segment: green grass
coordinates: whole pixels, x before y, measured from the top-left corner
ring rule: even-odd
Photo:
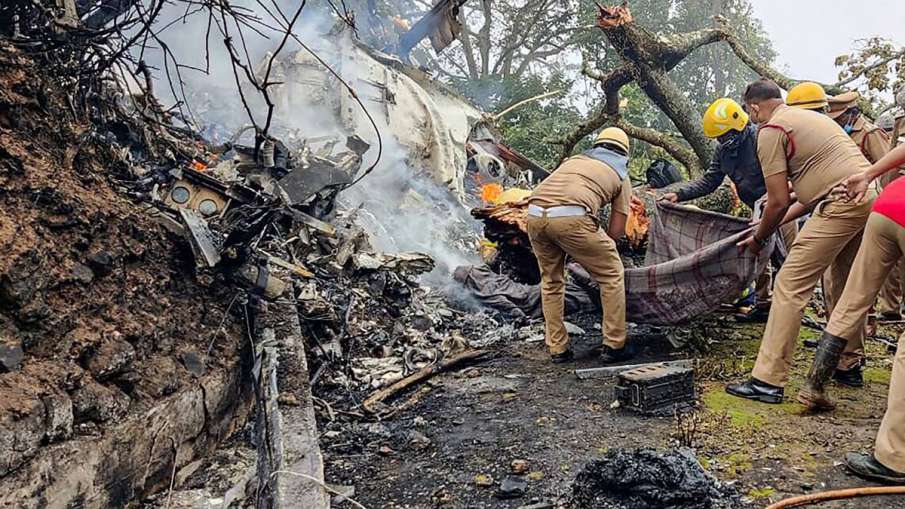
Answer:
[[[754,499],[758,499],[767,498],[776,493],[775,489],[771,487],[765,487],[761,488],[753,488],[748,492],[747,497]]]
[[[732,425],[740,427],[760,427],[767,421],[762,412],[763,408],[763,404],[740,398],[735,397],[726,393],[720,386],[704,394],[702,398],[705,408],[716,414],[725,414],[729,416]]]
[[[865,382],[876,383],[889,384],[891,379],[891,370],[887,368],[877,368],[869,367],[863,370],[863,375]]]
[[[737,452],[729,455],[723,461],[727,463],[726,473],[731,477],[735,477],[748,471],[753,468],[752,460],[749,454],[741,452]]]

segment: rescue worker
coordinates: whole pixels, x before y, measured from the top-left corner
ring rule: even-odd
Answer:
[[[629,139],[625,132],[614,126],[601,131],[591,149],[566,160],[536,188],[529,199],[527,227],[532,248],[537,258],[541,276],[542,307],[545,320],[545,338],[553,363],[567,362],[574,357],[563,321],[564,297],[564,267],[567,254],[584,267],[599,285],[603,314],[602,321],[603,345],[600,357],[605,364],[630,358],[634,354],[626,344],[624,269],[614,241],[624,234],[632,190],[628,174]],[[606,234],[599,229],[598,210],[608,204],[612,205]]]
[[[901,144],[905,143],[905,112],[899,112],[887,111],[877,119],[876,125],[885,131],[890,138],[890,145],[891,149]],[[899,173],[901,174],[901,168]]]
[[[678,185],[673,192],[666,193],[659,198],[673,203],[695,199],[713,192],[720,186],[726,176],[735,184],[740,200],[754,211],[758,201],[766,195],[766,189],[763,174],[758,160],[756,143],[757,129],[741,106],[730,98],[722,98],[713,102],[705,112],[702,122],[704,134],[709,138],[718,140],[719,145],[708,169],[701,178]],[[736,320],[750,322],[765,322],[770,308],[771,290],[771,269],[767,268],[756,281],[756,304],[748,313],[736,315]],[[787,249],[791,246],[797,233],[797,222],[791,221],[780,226],[781,237]]]
[[[858,104],[860,94],[856,91],[851,91],[830,98],[828,115],[835,120],[850,135],[869,162],[875,163],[879,160],[891,149],[889,136],[884,130],[865,119]],[[900,308],[903,294],[902,284],[905,280],[905,261],[901,261],[897,266],[882,289],[877,300],[876,311],[883,320],[901,320]],[[900,175],[898,172],[888,172],[877,180],[882,189]]]
[[[759,160],[764,174],[768,197],[763,217],[756,230],[738,245],[757,254],[782,222],[797,218],[812,210],[812,214],[798,235],[776,279],[773,300],[757,359],[750,380],[726,386],[727,392],[736,396],[773,404],[781,403],[791,364],[804,310],[820,277],[827,269],[835,284],[842,288],[859,245],[862,232],[875,194],[869,194],[865,201],[857,204],[839,200],[833,189],[848,177],[864,171],[870,165],[840,126],[823,114],[784,105],[780,88],[771,80],[757,80],[747,87],[744,97],[751,119],[760,124],[757,143]],[[860,364],[860,351],[850,351],[839,363]],[[789,180],[798,201],[793,204],[789,190]]]
[[[829,98],[820,84],[812,82],[802,82],[789,90],[786,101],[787,105],[820,113],[827,114],[830,108]],[[852,339],[847,349],[851,355],[846,356],[846,360],[833,375],[834,379],[839,383],[853,387],[863,387],[863,379],[860,363],[852,365],[855,358],[862,358],[864,333],[860,336]],[[842,289],[833,283],[837,281],[844,285],[845,279],[834,278],[828,271],[820,277],[823,298],[826,311],[830,314],[841,293]]]
[[[864,233],[864,239],[856,257],[843,293],[827,324],[806,383],[799,395],[799,401],[812,408],[833,408],[822,391],[848,338],[859,333],[864,319],[888,275],[905,252],[905,179],[897,179],[884,189],[874,203]],[[846,458],[846,467],[857,475],[873,481],[901,484],[905,482],[905,333],[899,339],[897,352],[893,364],[888,397],[888,405],[877,435],[873,454],[849,453]],[[869,184],[875,179],[905,163],[905,145],[896,148],[870,167],[866,172],[849,177],[844,183],[856,207],[858,202],[870,197]]]

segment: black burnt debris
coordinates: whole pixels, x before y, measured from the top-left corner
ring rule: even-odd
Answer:
[[[649,449],[630,450],[614,449],[607,452],[603,457],[588,464],[577,475],[572,489],[571,506],[577,509],[731,509],[743,506],[741,498],[735,490],[721,483],[703,469],[693,453],[687,449],[665,452],[659,452]]]
[[[253,130],[251,143],[241,144],[243,132],[235,132],[227,142],[214,144],[180,127],[153,101],[142,106],[122,100],[117,83],[98,84],[85,99],[89,108],[58,126],[59,134],[49,126],[49,118],[66,118],[66,98],[54,77],[40,70],[37,58],[4,44],[0,121],[0,206],[5,220],[0,220],[0,241],[7,253],[0,266],[0,442],[13,453],[0,462],[1,501],[28,499],[56,504],[92,497],[104,506],[118,506],[166,488],[170,469],[188,486],[204,455],[244,422],[253,406],[255,425],[247,428],[248,441],[235,447],[257,456],[257,462],[232,475],[231,498],[247,505],[299,499],[321,508],[327,494],[315,480],[323,477],[321,462],[292,463],[317,445],[315,411],[325,419],[321,426],[353,421],[364,398],[432,367],[465,365],[478,345],[464,339],[501,326],[489,313],[447,305],[443,285],[433,288],[421,279],[436,268],[434,258],[421,252],[379,252],[363,224],[374,222],[368,211],[337,199],[362,173],[362,161],[372,147],[358,136],[323,136],[314,144],[290,135],[287,142]],[[42,476],[53,460],[54,443],[71,451],[66,475]],[[388,394],[381,403],[380,414],[391,414],[406,403]],[[111,454],[121,435],[130,436],[131,453]],[[107,477],[130,472],[120,489],[107,490]],[[291,482],[285,471],[313,476],[315,482]],[[75,462],[81,451],[102,451],[90,461]],[[455,234],[469,244],[477,240],[471,228]],[[436,206],[409,190],[419,208]],[[86,480],[74,488],[67,484],[70,473]],[[187,448],[173,458],[173,443]],[[430,447],[424,436],[412,442]]]

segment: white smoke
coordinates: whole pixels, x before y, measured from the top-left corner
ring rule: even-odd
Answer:
[[[431,255],[437,263],[438,271],[447,276],[457,265],[476,263],[476,223],[446,186],[437,182],[436,174],[423,165],[423,158],[413,157],[412,150],[396,141],[399,130],[411,127],[391,124],[387,111],[376,96],[381,90],[372,86],[374,69],[354,49],[348,35],[336,31],[335,18],[307,7],[294,31],[295,35],[333,68],[356,90],[381,133],[383,152],[376,168],[358,184],[340,194],[340,202],[347,207],[361,206],[363,213],[359,214],[376,248],[387,252],[418,251]],[[164,72],[165,59],[161,51],[147,51],[144,58],[156,68],[156,93],[171,104],[180,100],[183,89],[196,122],[206,136],[217,143],[250,122],[239,94],[229,54],[216,33],[206,44],[207,16],[189,16],[182,20],[184,10],[173,7],[164,12],[163,19],[179,20],[161,35],[180,64],[207,69],[207,74],[182,69],[183,83],[172,87]],[[363,167],[368,167],[376,156],[377,140],[372,128],[349,93],[307,52],[291,40],[277,58],[272,79],[285,80],[287,84],[272,88],[277,105],[271,131],[275,136],[309,140],[327,136],[341,138],[355,133],[370,143]],[[246,30],[242,47],[255,65],[266,60],[279,42],[279,33],[271,32],[265,37]],[[258,124],[263,124],[267,108],[259,94],[246,83],[242,90]],[[231,3],[252,9],[266,24],[278,25],[251,0]],[[462,138],[453,149],[461,151],[463,171],[465,146]],[[427,114],[413,107],[412,116]],[[451,140],[440,139],[436,143],[449,145]],[[291,4],[283,13],[293,13]]]

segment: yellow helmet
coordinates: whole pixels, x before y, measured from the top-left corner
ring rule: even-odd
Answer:
[[[626,133],[621,129],[617,127],[607,127],[600,132],[595,140],[594,145],[597,145],[604,142],[610,143],[618,147],[622,148],[627,155],[629,152],[629,139]]]
[[[828,106],[828,98],[822,86],[813,82],[802,82],[789,90],[786,101],[787,105],[807,109],[821,109]]]
[[[705,112],[702,121],[704,134],[709,138],[717,138],[725,134],[730,130],[743,131],[749,120],[749,116],[736,101],[729,98],[720,98],[713,102]]]

